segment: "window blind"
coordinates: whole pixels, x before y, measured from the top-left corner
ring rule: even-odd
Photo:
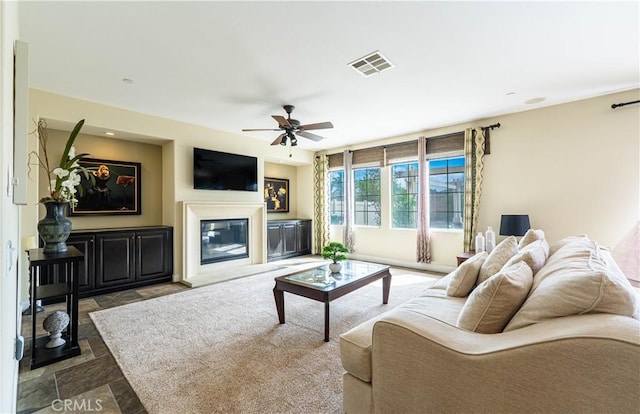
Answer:
[[[384,161],[386,151],[386,163],[389,164],[395,161],[404,160],[411,158],[417,159],[418,155],[418,140],[413,140],[399,143],[361,149],[353,151],[353,165],[372,164],[378,164],[382,166]],[[426,153],[429,158],[434,158],[434,155],[444,155],[458,153],[464,151],[464,132],[457,132],[450,134],[427,138],[427,148]],[[328,154],[329,168],[337,168],[343,166],[343,153]]]
[[[464,150],[464,131],[459,133],[451,134],[448,135],[430,138],[427,139],[427,147],[426,151],[427,155],[430,155],[442,153],[447,153]]]
[[[357,165],[370,164],[377,164],[378,166],[382,166],[384,155],[384,147],[373,147],[371,148],[357,150],[353,152],[353,159],[352,163],[355,167]]]
[[[343,167],[344,163],[343,157],[343,153],[341,152],[342,153],[330,154],[328,156],[328,162],[330,170],[332,168]]]

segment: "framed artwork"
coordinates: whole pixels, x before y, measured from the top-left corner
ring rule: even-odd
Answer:
[[[70,216],[91,215],[141,215],[141,164],[134,162],[117,161],[88,158],[82,158],[78,164],[87,169],[90,175],[90,180],[81,173],[82,194],[78,193],[76,195],[78,202],[76,206],[70,208]]]
[[[280,212],[284,213],[289,212],[289,179],[269,178],[265,177],[264,182],[264,200],[267,206],[267,213]]]

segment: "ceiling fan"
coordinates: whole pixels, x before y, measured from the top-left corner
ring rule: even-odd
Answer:
[[[281,145],[286,146],[288,139],[292,146],[297,146],[297,139],[296,135],[298,135],[317,142],[325,138],[307,131],[310,130],[333,128],[332,122],[324,122],[304,125],[300,125],[299,121],[291,118],[291,112],[296,108],[292,105],[284,105],[283,108],[287,114],[287,119],[279,115],[271,115],[278,123],[279,128],[269,129],[241,129],[245,132],[250,131],[283,131],[270,145]]]

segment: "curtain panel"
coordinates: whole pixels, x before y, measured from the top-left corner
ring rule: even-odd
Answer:
[[[329,167],[327,155],[321,155],[314,158],[314,250],[314,254],[321,254],[323,247],[329,243],[329,220],[328,201],[329,177],[328,173]]]
[[[417,261],[420,263],[431,263],[431,257],[429,223],[429,162],[426,157],[427,138],[421,136],[418,140],[418,205],[417,212],[418,216],[417,221]]]
[[[480,203],[481,191],[482,187],[485,149],[485,135],[482,128],[470,128],[465,131],[464,142],[465,166],[465,192],[464,223],[463,248],[465,252],[475,249],[475,236],[477,232],[477,225]]]
[[[344,212],[344,224],[343,243],[350,253],[354,251],[353,227],[354,223],[354,200],[353,177],[352,169],[353,153],[349,150],[345,150],[343,153],[344,177],[344,201],[345,205]]]

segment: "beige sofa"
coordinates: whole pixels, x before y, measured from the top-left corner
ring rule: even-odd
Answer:
[[[530,230],[519,244],[512,238],[505,239],[491,254],[476,255],[414,299],[343,334],[340,341],[340,354],[345,373],[343,379],[343,410],[349,413],[640,413],[640,321],[638,317],[638,294],[621,272],[606,249],[584,236],[569,237],[549,247],[541,230]]]

